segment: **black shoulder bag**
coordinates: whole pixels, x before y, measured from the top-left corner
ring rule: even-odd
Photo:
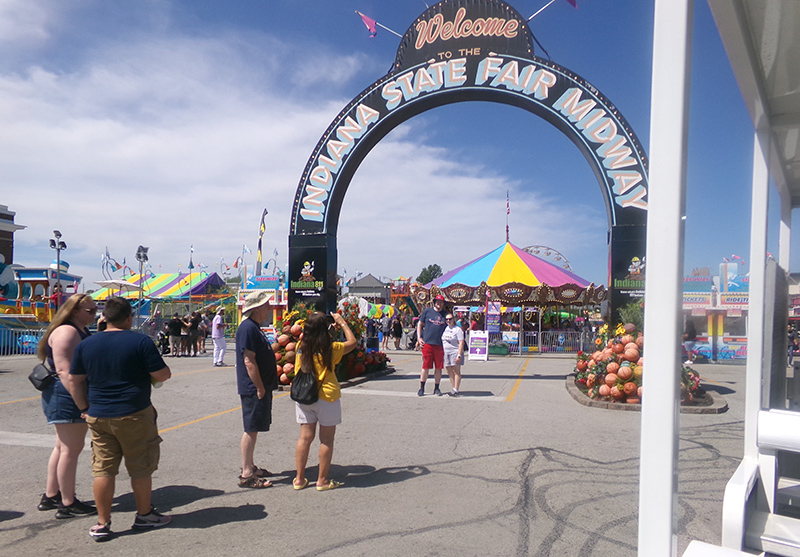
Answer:
[[[35,366],[28,378],[35,388],[40,391],[46,390],[55,380],[57,376],[55,372],[49,369],[43,362]]]

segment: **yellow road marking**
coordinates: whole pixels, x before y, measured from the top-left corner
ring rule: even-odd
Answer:
[[[42,397],[38,396],[35,396],[33,397],[27,398],[8,401],[2,402],[0,402],[0,405],[14,403],[28,401],[39,399]]]
[[[512,401],[518,389],[521,384],[522,378],[524,375],[528,364],[532,356],[528,356],[525,361],[517,380],[514,385],[506,400],[508,402]]]
[[[159,434],[178,429],[186,426],[195,424],[205,420],[227,414],[236,411],[241,410],[241,406],[239,406],[234,408],[203,417],[187,422],[167,428],[159,430]],[[286,396],[290,393],[288,391],[277,395],[273,395],[273,399],[282,397]]]

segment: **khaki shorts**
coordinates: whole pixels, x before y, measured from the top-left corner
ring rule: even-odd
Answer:
[[[86,420],[91,431],[92,457],[92,472],[94,477],[114,476],[118,475],[121,459],[125,457],[125,465],[131,479],[149,477],[157,469],[160,456],[159,444],[162,440],[159,435],[156,422],[157,414],[152,405],[143,410],[127,416],[111,418],[98,418],[87,416]]]

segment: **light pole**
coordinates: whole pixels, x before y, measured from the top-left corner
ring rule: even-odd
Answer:
[[[50,248],[55,249],[57,253],[57,267],[56,271],[57,277],[57,284],[56,286],[57,290],[56,303],[57,307],[60,307],[62,302],[62,290],[60,278],[60,251],[68,249],[66,243],[61,240],[62,235],[59,230],[53,230],[54,238],[49,240],[49,244]]]
[[[141,332],[141,309],[143,294],[143,287],[144,281],[142,276],[144,263],[148,261],[148,255],[147,255],[149,248],[139,245],[136,254],[136,259],[139,263],[139,301],[137,305],[137,323]]]

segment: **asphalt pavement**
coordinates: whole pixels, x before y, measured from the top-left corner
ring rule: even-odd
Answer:
[[[260,490],[238,488],[242,425],[233,367],[213,367],[210,353],[192,358],[165,358],[174,376],[152,395],[163,439],[160,466],[153,478],[153,505],[175,519],[169,527],[142,533],[131,531],[135,510],[126,471],[118,477],[111,527],[118,537],[99,545],[88,536],[93,517],[56,520],[53,513],[35,509],[44,488],[46,465],[55,438],[42,413],[40,399],[26,377],[36,362],[33,356],[0,357],[0,553],[7,555],[73,554],[156,555],[371,555],[625,556],[636,555],[640,413],[583,406],[575,401],[564,387],[574,361],[567,357],[540,356],[491,357],[488,362],[466,362],[461,398],[433,397],[433,378],[428,380],[425,397],[418,397],[420,353],[389,350],[393,372],[351,385],[343,390],[343,424],[337,428],[331,477],[345,484],[335,491],[293,490],[294,449],[299,429],[287,392],[275,392],[272,432],[259,434],[255,463],[274,472],[272,488]],[[681,414],[679,481],[679,555],[691,539],[720,543],[722,491],[741,458],[743,446],[744,365],[709,364],[698,367],[707,389],[728,402],[728,411],[718,414]],[[77,497],[92,501],[89,438],[78,465]],[[315,481],[318,445],[314,442],[307,477]],[[451,390],[445,377],[441,390]]]

